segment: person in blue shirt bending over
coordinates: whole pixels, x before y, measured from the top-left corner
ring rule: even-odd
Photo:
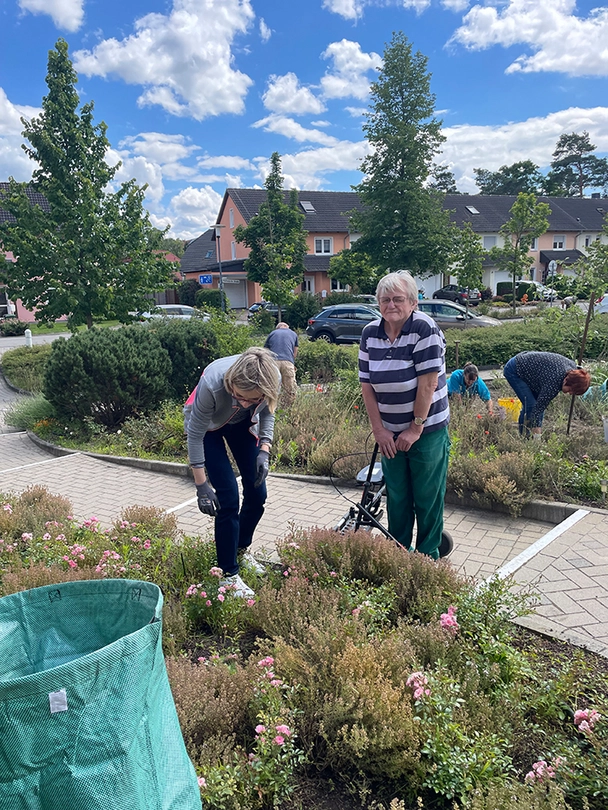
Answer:
[[[483,401],[487,403],[488,411],[492,416],[493,412],[493,406],[490,392],[483,380],[479,378],[479,372],[477,366],[472,363],[468,362],[463,369],[454,371],[450,376],[448,382],[448,396],[454,400],[461,402],[464,397],[468,399],[478,396]]]

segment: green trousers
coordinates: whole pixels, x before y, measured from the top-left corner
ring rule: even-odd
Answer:
[[[382,465],[387,495],[388,529],[395,539],[406,548],[411,549],[414,522],[416,518],[417,530],[416,550],[437,560],[443,528],[443,513],[450,444],[447,427],[422,435],[407,452],[399,451],[393,459],[382,457]]]

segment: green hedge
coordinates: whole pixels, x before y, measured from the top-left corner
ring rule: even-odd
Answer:
[[[359,348],[357,344],[349,345],[341,345],[331,344],[319,340],[315,341],[303,340],[300,344],[296,362],[296,371],[298,382],[311,382],[316,383],[333,381],[339,377],[338,371],[344,369],[356,369],[358,364],[358,354]]]
[[[447,342],[446,361],[448,368],[456,368],[455,343],[459,340],[459,366],[468,361],[481,365],[497,366],[502,365],[519,352],[527,350],[556,352],[572,358],[578,358],[583,331],[585,312],[568,310],[564,313],[555,308],[547,311],[547,316],[490,328],[450,329],[445,332]],[[587,339],[584,356],[587,360],[604,358],[608,353],[608,318],[598,316],[593,319]]]
[[[29,347],[22,346],[5,352],[1,358],[2,370],[9,382],[16,387],[28,391],[37,392],[42,390],[45,364],[51,352],[51,344],[40,344]]]
[[[13,318],[0,321],[0,337],[8,337],[24,335],[26,329],[33,325]]]

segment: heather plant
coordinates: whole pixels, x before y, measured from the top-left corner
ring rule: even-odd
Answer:
[[[193,630],[210,632],[222,638],[234,635],[244,624],[244,611],[256,604],[254,599],[245,600],[235,595],[236,585],[230,584],[222,585],[221,580],[223,576],[222,570],[216,566],[211,568],[203,582],[189,585],[185,592],[185,607],[186,615],[192,626]]]

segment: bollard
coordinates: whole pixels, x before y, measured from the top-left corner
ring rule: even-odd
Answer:
[[[33,344],[32,335],[30,328],[26,329],[24,333],[25,339],[25,343],[26,347],[31,348],[32,348]]]

